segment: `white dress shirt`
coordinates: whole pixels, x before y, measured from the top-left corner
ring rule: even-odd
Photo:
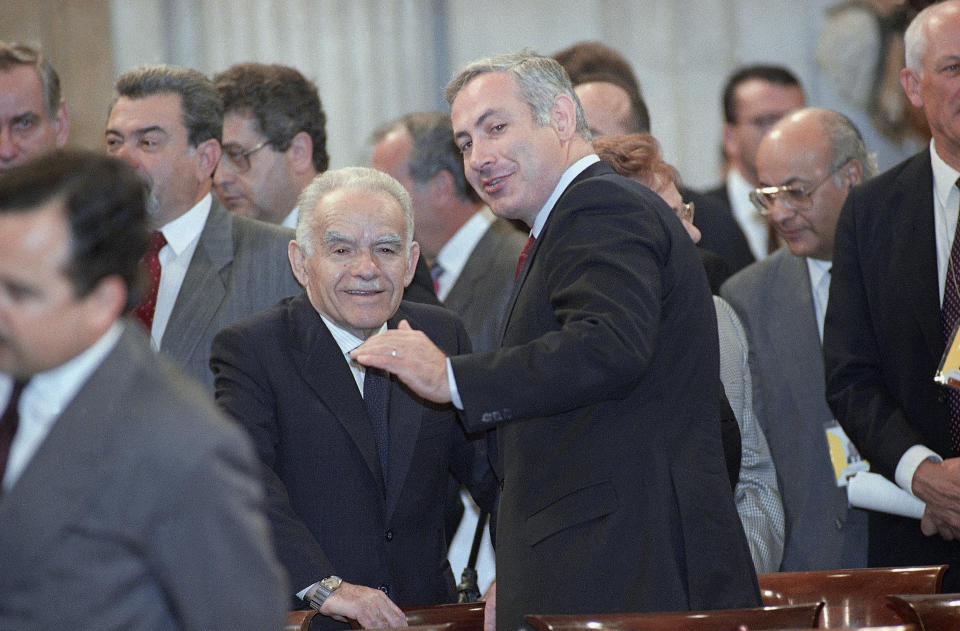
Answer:
[[[151,331],[151,343],[154,349],[158,350],[188,268],[209,214],[212,203],[212,197],[209,192],[194,206],[184,214],[163,226],[161,230],[167,242],[158,254],[161,267],[161,276],[158,288],[157,299]]]
[[[749,198],[749,194],[755,189],[743,177],[737,168],[729,168],[726,178],[726,188],[730,200],[731,212],[744,233],[751,250],[757,260],[765,258],[768,254],[769,231],[767,219],[758,213]]]
[[[489,207],[484,207],[467,220],[444,245],[437,254],[434,264],[439,266],[442,271],[435,279],[437,284],[437,298],[443,301],[452,289],[476,246],[496,219]]]
[[[123,324],[117,321],[90,347],[61,365],[33,376],[22,393],[18,406],[19,418],[18,428],[10,448],[6,471],[0,472],[3,476],[2,487],[5,492],[12,488],[21,475],[63,411],[75,397],[77,393],[114,347],[123,331]],[[12,393],[13,381],[11,376],[0,372],[0,410],[5,409]]]
[[[286,217],[281,224],[282,226],[291,228],[296,229],[299,211],[299,206],[296,206]]]
[[[832,262],[808,257],[806,261],[811,285],[812,295],[820,340],[822,345],[825,315],[828,302]]]

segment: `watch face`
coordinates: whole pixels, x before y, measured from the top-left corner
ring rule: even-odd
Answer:
[[[340,586],[341,580],[338,576],[331,576],[320,581],[320,586],[322,586],[325,590],[332,591],[336,589]]]

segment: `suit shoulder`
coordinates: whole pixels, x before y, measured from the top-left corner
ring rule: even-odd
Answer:
[[[431,340],[447,352],[462,352],[459,341],[467,337],[465,326],[458,315],[445,307],[403,300],[395,316],[395,320],[407,319],[412,328],[424,331]]]
[[[775,277],[780,274],[788,256],[792,256],[786,249],[782,249],[771,255],[749,265],[733,275],[722,285],[720,296],[735,306],[755,299],[773,282]]]
[[[289,241],[295,238],[295,231],[289,228],[241,216],[233,214],[231,228],[235,243],[254,242],[262,246],[282,244],[284,250]]]
[[[923,185],[918,180],[920,175],[926,173],[932,177],[932,169],[928,150],[924,150],[904,160],[896,165],[857,186],[861,195],[869,196],[888,193],[892,188],[908,186],[910,187]]]

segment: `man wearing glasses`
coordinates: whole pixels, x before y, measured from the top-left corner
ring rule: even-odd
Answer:
[[[854,126],[840,113],[811,107],[790,114],[775,125],[760,143],[757,154],[757,176],[761,186],[749,194],[757,212],[768,220],[787,246],[746,268],[724,283],[720,293],[739,314],[747,333],[753,382],[754,410],[765,433],[776,468],[787,524],[781,571],[802,571],[866,566],[866,513],[848,507],[844,476],[834,471],[829,444],[841,440],[842,432],[825,402],[821,341],[829,288],[835,229],[840,211],[851,187],[875,173],[875,166]]]
[[[213,178],[217,195],[231,211],[251,218],[295,228],[297,217],[297,199],[300,193],[315,176],[327,170],[329,158],[326,148],[325,115],[316,86],[295,69],[287,66],[245,63],[236,65],[213,77],[216,88],[224,104],[223,156]]]
[[[212,338],[219,330],[246,315],[265,309],[281,298],[300,291],[287,262],[286,249],[294,231],[230,214],[211,194],[213,172],[221,158],[222,104],[211,81],[195,70],[166,66],[145,66],[120,75],[116,83],[116,97],[108,117],[106,133],[107,152],[133,166],[149,185],[148,210],[155,233],[144,261],[151,283],[144,299],[132,313],[150,331],[153,347],[178,361],[188,373],[213,390],[213,376],[208,367]]]

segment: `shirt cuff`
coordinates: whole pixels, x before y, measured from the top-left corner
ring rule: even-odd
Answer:
[[[458,391],[454,375],[450,358],[446,358],[446,366],[448,382],[448,386],[450,391],[451,401],[455,408],[462,411],[464,408],[461,398]]]
[[[313,587],[318,585],[320,581],[318,581],[297,593],[297,597],[301,599],[302,600],[304,599],[307,592]]]
[[[944,460],[938,454],[923,445],[917,444],[909,448],[901,457],[895,471],[895,481],[901,488],[913,495],[912,486],[912,481],[917,468],[923,461],[928,460],[935,462],[941,462]]]

